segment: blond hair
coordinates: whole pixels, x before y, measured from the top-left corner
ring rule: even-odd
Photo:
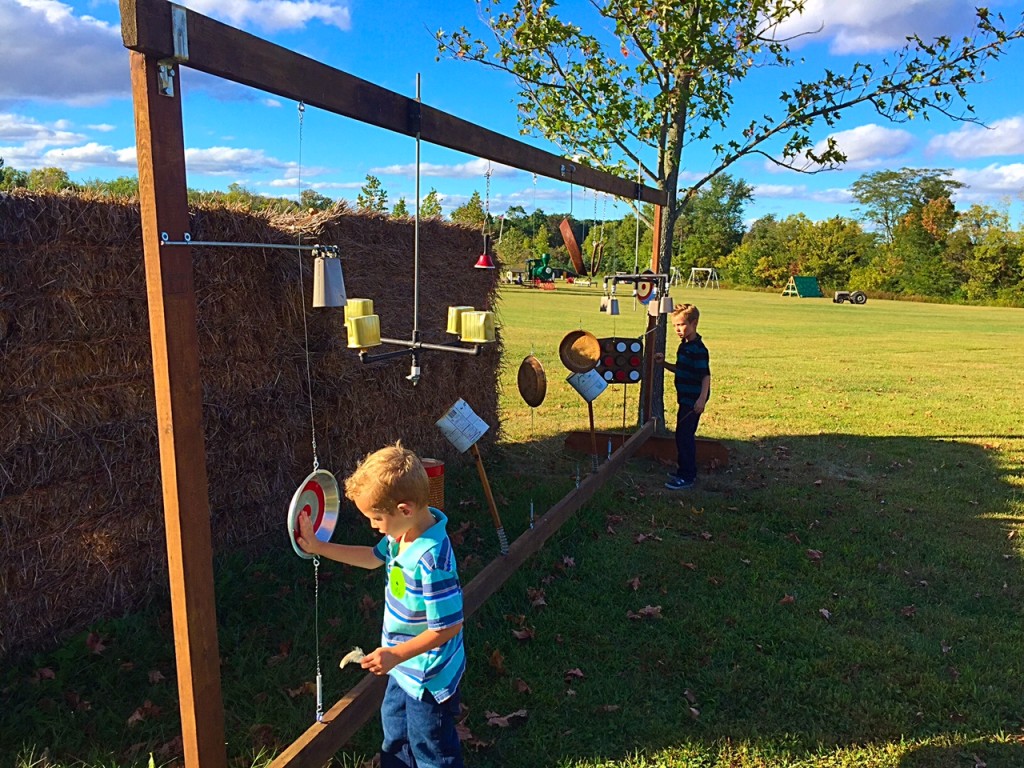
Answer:
[[[673,318],[680,316],[689,323],[695,325],[698,323],[700,314],[698,309],[694,304],[685,303],[687,304],[678,305],[673,309],[672,314]]]
[[[429,480],[421,461],[415,453],[402,447],[400,441],[367,455],[345,482],[345,494],[350,500],[368,493],[367,501],[373,509],[389,514],[394,513],[401,502],[418,508],[426,508],[429,503]]]

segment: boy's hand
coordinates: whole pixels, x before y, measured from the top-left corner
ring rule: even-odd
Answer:
[[[304,512],[298,517],[299,529],[299,535],[297,538],[297,543],[303,550],[309,554],[316,554],[315,549],[318,541],[315,536],[315,533],[309,512]]]
[[[705,409],[706,401],[698,400],[694,404],[692,409],[695,414],[701,415]]]
[[[399,664],[400,660],[394,652],[390,649],[380,647],[366,655],[360,663],[363,668],[372,673],[379,676],[387,674],[392,669]]]

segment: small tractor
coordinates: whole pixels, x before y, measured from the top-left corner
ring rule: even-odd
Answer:
[[[867,296],[863,291],[858,290],[854,291],[836,291],[833,299],[833,303],[841,304],[848,301],[852,304],[856,304],[861,305],[867,303]]]

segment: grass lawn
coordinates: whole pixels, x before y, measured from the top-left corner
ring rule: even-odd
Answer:
[[[1024,766],[1024,519],[1024,310],[870,301],[862,307],[758,293],[674,289],[674,298],[701,307],[700,330],[712,354],[713,394],[698,435],[722,441],[730,450],[729,467],[703,476],[697,489],[676,494],[663,489],[666,468],[649,459],[634,459],[467,623],[469,667],[464,689],[467,765],[511,768],[629,766],[890,766],[894,768]],[[57,650],[0,672],[0,766],[105,767],[176,763],[177,704],[169,618],[163,605],[142,614],[96,627]],[[502,380],[502,442],[483,456],[511,538],[567,492],[591,462],[562,448],[563,432],[587,428],[587,407],[566,382],[556,349],[565,332],[582,326],[600,336],[639,336],[645,319],[626,297],[616,318],[598,313],[599,291],[506,289],[498,309],[506,351]],[[234,766],[262,765],[308,726],[315,704],[309,685],[315,671],[311,565],[288,550],[258,563],[219,561],[217,590],[229,756]],[[379,630],[379,577],[325,562],[321,567],[320,636],[327,707],[360,679],[358,670],[337,670],[337,660],[353,645],[372,646]],[[473,467],[448,465],[446,493],[465,582],[495,555],[498,547]],[[637,388],[613,386],[594,403],[597,427],[613,431],[635,423]],[[533,351],[549,375],[547,400],[533,411],[519,399],[514,380],[520,360]],[[380,729],[370,723],[335,762],[359,767],[375,749]],[[370,544],[373,531],[350,516],[335,537]]]

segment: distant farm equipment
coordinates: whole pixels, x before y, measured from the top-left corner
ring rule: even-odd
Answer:
[[[863,291],[857,290],[855,291],[836,291],[833,298],[833,303],[841,304],[847,302],[854,304],[861,305],[867,303],[867,296]]]

